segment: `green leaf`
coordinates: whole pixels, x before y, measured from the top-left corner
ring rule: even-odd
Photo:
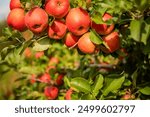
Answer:
[[[150,95],[150,87],[148,86],[145,87],[139,90],[142,94],[146,95]]]
[[[38,67],[26,66],[28,67],[24,66],[26,67],[21,67],[19,70],[19,72],[29,74],[38,74],[42,72],[42,70]]]
[[[69,86],[70,88],[70,81],[69,80],[65,75],[64,80],[64,86],[67,87]]]
[[[22,49],[20,53],[21,55],[23,53],[25,49],[33,43],[33,40],[29,40],[25,41],[22,45]]]
[[[90,39],[93,43],[98,44],[102,44],[103,42],[100,36],[93,30],[91,30],[90,33]]]
[[[83,94],[85,95],[81,96],[81,100],[95,100],[95,97],[91,94]]]
[[[141,42],[142,42],[146,45],[148,37],[150,36],[150,25],[148,24],[144,21],[143,20],[142,27],[141,34],[142,32],[141,37]],[[149,17],[149,19],[150,19],[150,18]]]
[[[71,87],[75,89],[76,90],[81,91],[79,92],[90,93],[91,92],[91,88],[89,83],[88,80],[85,79],[80,77],[76,77],[78,78],[73,78],[70,83]]]
[[[148,41],[146,45],[147,46],[144,46],[143,50],[144,54],[146,54],[150,53],[150,42]]]
[[[104,78],[107,80],[105,80],[105,84],[103,90],[103,95],[106,96],[111,92],[120,88],[122,85],[125,79],[125,76],[121,76],[119,77],[115,77],[117,78],[112,77],[108,77]]]
[[[104,79],[102,75],[101,74],[97,76],[92,87],[92,91],[94,96],[98,96],[96,95],[100,92],[99,91],[103,86]]]
[[[136,69],[131,76],[132,80],[133,86],[136,87],[136,83],[138,75],[138,69]]]
[[[130,86],[132,83],[130,80],[126,79],[125,80],[123,84],[125,86]]]
[[[132,37],[135,41],[140,42],[141,38],[141,25],[142,27],[141,23],[142,24],[141,20],[132,20],[130,25],[131,39]]]
[[[92,21],[93,21],[97,24],[104,24],[105,23],[102,19],[102,15],[95,15],[92,17]]]
[[[42,0],[33,0],[34,5],[41,6],[42,6]]]
[[[12,33],[12,29],[9,27],[5,27],[7,28],[2,29],[3,34],[6,36],[7,36],[7,38],[11,37],[13,34]]]
[[[0,51],[6,47],[9,47],[11,45],[15,45],[19,43],[15,40],[13,41],[8,41],[0,42]]]
[[[10,70],[10,68],[6,63],[4,64],[0,64],[0,73],[6,72]]]
[[[45,39],[41,39],[35,42],[34,45],[33,49],[36,51],[42,51],[47,50],[50,46],[50,39],[48,38],[43,38]]]
[[[141,11],[145,10],[149,5],[150,4],[149,0],[134,0],[136,4],[138,9]]]

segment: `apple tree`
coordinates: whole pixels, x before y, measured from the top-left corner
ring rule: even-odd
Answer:
[[[3,98],[7,97],[9,99],[51,99],[68,100],[72,99],[87,100],[122,99],[150,99],[150,18],[150,0],[90,0],[10,0],[10,12],[7,18],[7,26],[2,31],[0,38],[0,77],[4,78],[9,71],[13,71],[16,75],[15,76],[14,84],[11,91],[1,96]]]

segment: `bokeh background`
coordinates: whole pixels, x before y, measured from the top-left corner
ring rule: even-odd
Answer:
[[[0,20],[5,20],[6,19],[9,12],[9,1],[11,0],[0,0]]]

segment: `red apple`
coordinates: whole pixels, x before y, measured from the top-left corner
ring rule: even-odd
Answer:
[[[20,31],[24,31],[26,29],[25,20],[25,13],[23,9],[21,8],[16,8],[12,10],[11,10],[7,18],[7,24],[11,27],[15,29]]]
[[[94,53],[96,47],[94,43],[90,40],[90,32],[85,33],[82,37],[81,36],[78,42],[78,47],[80,51],[86,54],[90,54]]]
[[[25,17],[25,21],[26,25],[29,29],[30,30],[35,33],[41,33],[42,32],[47,28],[48,24],[48,16],[46,12],[41,8],[37,7],[32,8],[28,13],[27,13]]]
[[[46,69],[46,72],[50,72],[48,71],[53,69],[54,71],[56,68],[56,64],[60,63],[59,62],[59,59],[56,57],[51,57],[48,63],[48,65]]]
[[[66,25],[64,24],[66,23],[61,20],[56,20],[51,24],[53,25],[49,26],[48,33],[48,35],[50,38],[58,40],[63,38],[65,36],[67,29]]]
[[[38,52],[35,53],[35,58],[37,58],[37,59],[42,57],[44,54],[44,52],[42,51]]]
[[[63,84],[63,82],[64,74],[59,74],[56,80],[56,84],[59,86]]]
[[[102,37],[102,38],[106,44],[108,48],[105,50],[111,53],[119,49],[120,47],[120,41],[118,32],[113,32],[107,35]]]
[[[64,39],[64,43],[67,47],[71,47],[75,45],[78,41],[79,37],[77,36],[76,36],[70,32],[68,32],[65,37]]]
[[[49,87],[51,86],[47,86],[46,88],[45,86],[44,93],[45,95],[48,99],[53,100],[57,98],[58,94],[58,88],[54,86]]]
[[[81,8],[74,8],[70,10],[66,18],[66,23],[68,30],[74,34],[75,35],[79,36],[87,32],[90,26],[90,21],[91,23],[90,17],[88,13],[88,12]]]
[[[24,56],[27,58],[30,58],[32,55],[31,49],[27,47],[24,52]]]
[[[43,74],[39,79],[41,82],[45,83],[49,83],[51,79],[51,76],[47,73]]]
[[[72,91],[74,90],[70,89],[66,92],[65,99],[67,100],[71,100],[71,94],[74,92]]]
[[[121,99],[126,100],[131,100],[131,94],[126,94],[122,96]]]
[[[32,74],[30,79],[30,83],[33,84],[36,82],[36,75],[34,74]]]
[[[20,0],[11,0],[10,3],[10,10],[14,9],[15,8],[21,8],[21,4]]]
[[[114,24],[112,24],[109,26],[106,24],[97,24],[94,22],[92,22],[92,26],[91,26],[94,30],[95,28],[95,31],[101,35],[106,35],[110,33],[111,33],[114,28]],[[105,13],[102,18],[103,21],[105,22],[110,19],[112,19],[112,16],[110,14],[106,13]]]
[[[45,3],[45,11],[50,15],[56,18],[63,18],[68,12],[70,8],[70,5],[69,0],[47,0]]]
[[[59,63],[59,59],[56,57],[51,57],[48,64],[51,65],[55,65]]]

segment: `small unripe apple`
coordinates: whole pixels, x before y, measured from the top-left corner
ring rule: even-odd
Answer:
[[[102,37],[102,38],[106,44],[108,48],[106,50],[110,52],[111,53],[119,49],[120,47],[120,41],[118,32],[113,32],[107,35]]]
[[[86,54],[90,54],[94,53],[96,47],[94,43],[90,40],[90,32],[85,33],[83,36],[82,36],[79,38],[78,43],[78,47],[80,51]]]
[[[21,8],[16,8],[12,10],[11,10],[7,18],[7,24],[11,27],[15,29],[20,31],[24,31],[26,29],[25,20],[25,13],[23,9]]]
[[[21,4],[20,0],[11,0],[10,3],[10,10],[14,9],[15,8],[21,8]]]
[[[69,12],[67,16],[66,17],[66,24],[69,31],[73,33],[73,34],[78,36],[82,35],[87,32],[90,26],[90,21],[91,23],[90,17],[88,13],[88,12],[81,8],[72,8]]]
[[[64,21],[60,20],[56,20],[51,24],[53,25],[49,26],[48,32],[48,36],[53,39],[57,40],[61,39],[65,36],[67,29],[67,28]]]
[[[56,18],[63,18],[68,12],[70,8],[70,5],[69,0],[46,0],[45,5],[45,11],[50,15]]]
[[[50,100],[52,100],[56,99],[58,95],[58,91],[59,91],[57,87],[53,86],[47,86],[46,88],[45,86],[44,92],[45,96]]]
[[[79,37],[77,36],[76,36],[70,32],[68,32],[65,37],[64,39],[64,43],[67,47],[71,47],[75,45],[78,41]]]
[[[26,25],[29,29],[30,30],[35,33],[41,33],[42,32],[47,28],[48,24],[48,15],[47,14],[42,8],[38,7],[35,7],[31,9],[25,16],[25,23]]]
[[[111,24],[110,26],[106,24],[97,24],[93,21],[91,26],[94,30],[95,28],[95,31],[101,35],[107,35],[107,34],[111,33],[114,28],[114,24]],[[112,16],[110,14],[106,13],[105,13],[102,18],[102,19],[105,23],[106,21],[112,19]]]
[[[43,74],[39,79],[41,82],[45,83],[49,83],[51,79],[51,76],[47,73]]]

